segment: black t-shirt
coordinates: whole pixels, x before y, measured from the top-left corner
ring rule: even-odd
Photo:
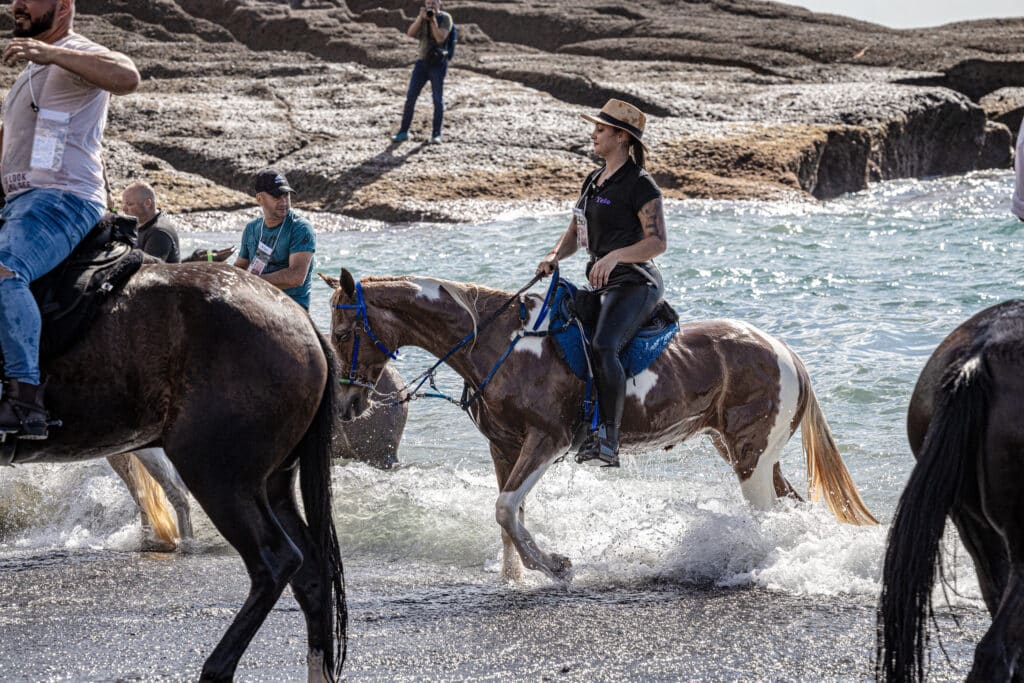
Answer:
[[[180,263],[180,253],[178,235],[169,218],[161,211],[152,219],[138,229],[138,247],[145,253],[156,257],[168,263]]]
[[[603,257],[613,250],[632,245],[642,240],[645,236],[638,214],[642,207],[653,199],[661,197],[661,191],[646,170],[640,168],[631,158],[599,187],[596,180],[603,167],[592,172],[585,179],[577,207],[584,208],[587,220],[589,251],[592,257]],[[630,282],[643,283],[648,281],[630,264],[619,264],[612,273],[609,283],[621,283]]]

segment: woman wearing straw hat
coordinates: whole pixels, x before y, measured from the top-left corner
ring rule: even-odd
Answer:
[[[590,286],[603,296],[593,298],[600,302],[591,347],[594,374],[602,425],[582,444],[576,461],[618,467],[619,431],[624,402],[626,377],[617,354],[650,316],[664,291],[662,278],[652,259],[666,251],[667,240],[660,189],[644,168],[646,148],[642,141],[646,117],[638,108],[621,100],[610,99],[596,116],[583,115],[584,119],[595,124],[591,136],[594,153],[604,160],[604,165],[587,176],[568,228],[537,267],[537,275],[551,274],[560,261],[580,249],[587,250],[590,258],[586,272]]]

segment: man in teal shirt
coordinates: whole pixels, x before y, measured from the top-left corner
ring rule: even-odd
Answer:
[[[273,168],[265,168],[257,173],[255,181],[255,197],[264,215],[248,223],[244,230],[236,266],[260,277],[279,288],[305,309],[309,308],[315,237],[311,223],[291,210],[291,196],[294,192],[283,173]]]

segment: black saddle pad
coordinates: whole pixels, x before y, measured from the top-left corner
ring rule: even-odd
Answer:
[[[85,335],[104,301],[126,283],[143,263],[144,253],[135,247],[137,240],[136,222],[134,218],[107,213],[66,259],[48,274],[31,284],[31,289],[39,305],[43,321],[40,352],[40,359],[53,358],[66,352]]]

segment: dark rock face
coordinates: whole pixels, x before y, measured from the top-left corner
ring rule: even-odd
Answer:
[[[980,99],[979,103],[984,109],[988,117],[991,121],[1005,125],[1015,136],[1020,129],[1024,118],[1024,87],[1008,87],[999,89]]]
[[[420,97],[410,143],[393,145],[416,43],[404,34],[419,5],[407,0],[78,0],[77,30],[135,58],[146,80],[136,95],[115,99],[108,135],[108,164],[115,188],[140,175],[156,183],[170,209],[228,208],[246,203],[252,171],[270,162],[283,166],[300,191],[299,203],[382,220],[474,220],[509,201],[568,200],[590,167],[589,126],[577,116],[615,96],[635,103],[650,115],[645,141],[652,147],[649,166],[668,196],[768,198],[802,194],[827,199],[886,178],[938,175],[1011,165],[1013,140],[1024,104],[1011,88],[1024,88],[1024,19],[955,24],[928,30],[900,31],[760,0],[635,0],[627,4],[596,0],[453,0],[444,4],[459,26],[459,47],[446,81],[445,144],[425,146],[432,104],[426,91]]]

